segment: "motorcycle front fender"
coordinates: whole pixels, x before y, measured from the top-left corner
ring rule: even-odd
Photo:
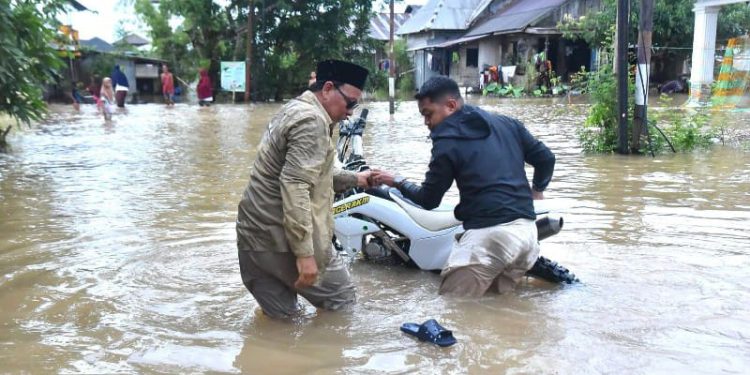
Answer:
[[[362,250],[365,235],[371,234],[380,231],[379,227],[371,222],[370,222],[349,216],[341,216],[334,219],[334,232],[341,245],[350,256],[352,256]]]

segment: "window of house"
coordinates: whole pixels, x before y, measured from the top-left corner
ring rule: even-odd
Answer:
[[[466,67],[478,67],[478,48],[467,48],[466,51],[467,58],[466,59]]]

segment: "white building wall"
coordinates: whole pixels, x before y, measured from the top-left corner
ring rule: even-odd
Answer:
[[[479,40],[478,66],[481,71],[484,65],[495,66],[501,63],[501,53],[502,49],[499,42],[499,37],[491,37]]]

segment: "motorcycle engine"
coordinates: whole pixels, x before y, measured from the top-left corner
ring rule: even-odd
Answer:
[[[363,251],[366,258],[372,260],[377,260],[390,257],[390,253],[388,249],[382,244],[381,240],[377,238],[373,238],[366,244]]]

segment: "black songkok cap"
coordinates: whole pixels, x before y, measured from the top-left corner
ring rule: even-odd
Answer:
[[[352,85],[362,90],[368,75],[368,70],[356,64],[338,60],[326,60],[318,63],[316,73],[316,79],[318,82],[335,81]]]

